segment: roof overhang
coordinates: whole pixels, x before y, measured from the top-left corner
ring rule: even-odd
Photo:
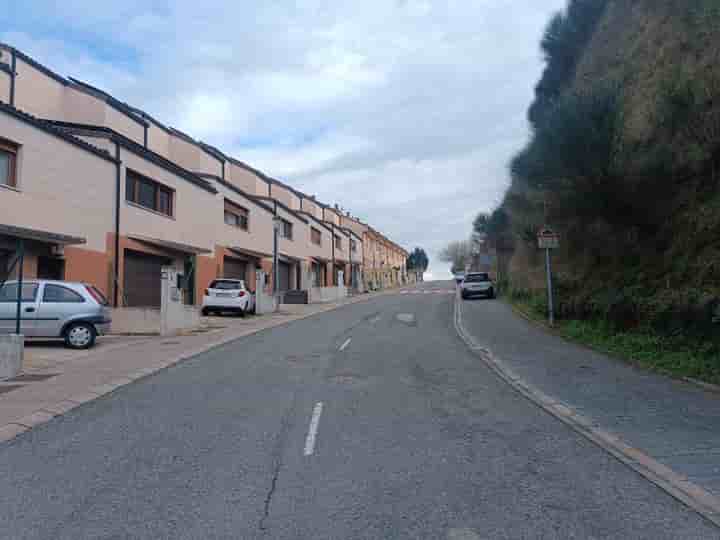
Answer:
[[[331,259],[328,259],[320,257],[314,256],[310,256],[311,260],[319,264],[327,264],[332,262]]]
[[[279,254],[278,259],[282,262],[293,264],[294,263],[299,263],[303,261],[303,259],[283,254]]]
[[[56,233],[45,231],[14,226],[10,225],[0,224],[0,236],[7,236],[19,239],[34,241],[51,244],[60,245],[77,245],[86,243],[86,239],[82,237],[78,237]]]
[[[272,254],[260,252],[239,247],[229,247],[228,250],[239,255],[251,258],[259,259],[268,258],[272,258]]]
[[[171,251],[194,255],[207,254],[212,253],[212,250],[181,243],[159,239],[138,235],[128,235],[128,238],[143,243]]]

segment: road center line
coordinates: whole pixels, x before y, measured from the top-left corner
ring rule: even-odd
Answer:
[[[350,343],[352,338],[349,338],[340,346],[339,351],[344,351]]]
[[[310,423],[304,450],[304,456],[311,456],[314,452],[315,444],[319,423],[323,408],[323,402],[318,402],[315,406]]]

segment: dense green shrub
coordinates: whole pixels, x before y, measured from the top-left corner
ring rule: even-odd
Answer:
[[[529,114],[533,128],[530,143],[510,162],[511,185],[496,215],[508,218],[501,226],[518,256],[514,270],[528,275],[510,275],[511,282],[522,283],[525,289],[510,289],[511,296],[537,314],[545,314],[546,302],[544,292],[526,288],[539,286],[538,276],[542,271],[542,258],[536,247],[536,231],[547,222],[561,233],[561,248],[555,255],[556,306],[559,319],[576,320],[602,326],[603,332],[662,339],[662,343],[693,354],[698,372],[711,353],[720,351],[720,72],[715,61],[689,66],[679,59],[671,77],[669,68],[652,80],[635,81],[630,60],[625,74],[613,72],[621,83],[583,81],[583,91],[575,91],[575,72],[608,2],[586,0],[570,2],[567,10],[552,19],[540,44],[547,63]],[[701,0],[690,5],[676,2],[664,7],[679,20],[691,15],[695,24],[720,21],[720,4],[715,0]],[[687,47],[695,46],[698,55],[714,38],[698,29],[680,37]],[[475,229],[488,233],[498,227],[490,220],[494,214],[477,221]],[[642,123],[638,128],[638,108],[642,110]],[[639,10],[652,4],[644,1]]]
[[[557,14],[552,18],[546,29],[541,42],[541,47],[546,65],[542,77],[535,90],[535,101],[530,108],[528,115],[532,124],[537,126],[556,102],[572,80],[579,60],[597,25],[609,0],[570,0],[565,11]]]

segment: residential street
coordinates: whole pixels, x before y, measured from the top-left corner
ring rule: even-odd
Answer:
[[[517,394],[470,352],[454,330],[454,283],[437,281],[401,295],[401,290],[239,339],[75,409],[0,446],[0,538],[19,539],[348,539],[669,539],[720,538],[720,530],[594,444]],[[465,311],[468,328],[492,330],[484,337],[507,355],[523,356],[528,337],[505,332],[513,316],[496,301],[476,300]]]

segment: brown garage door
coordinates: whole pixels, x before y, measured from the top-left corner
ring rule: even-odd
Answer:
[[[126,249],[124,261],[124,284],[123,295],[124,305],[131,307],[160,307],[161,301],[161,272],[162,266],[167,265],[169,261],[164,258],[132,251]]]
[[[279,264],[279,291],[288,291],[290,288],[290,279],[291,265],[287,263],[280,261]]]
[[[239,279],[246,280],[247,263],[246,261],[225,257],[224,260],[223,277],[231,279]]]
[[[11,258],[11,252],[2,250],[0,250],[0,280],[5,280],[6,276],[9,269]]]

